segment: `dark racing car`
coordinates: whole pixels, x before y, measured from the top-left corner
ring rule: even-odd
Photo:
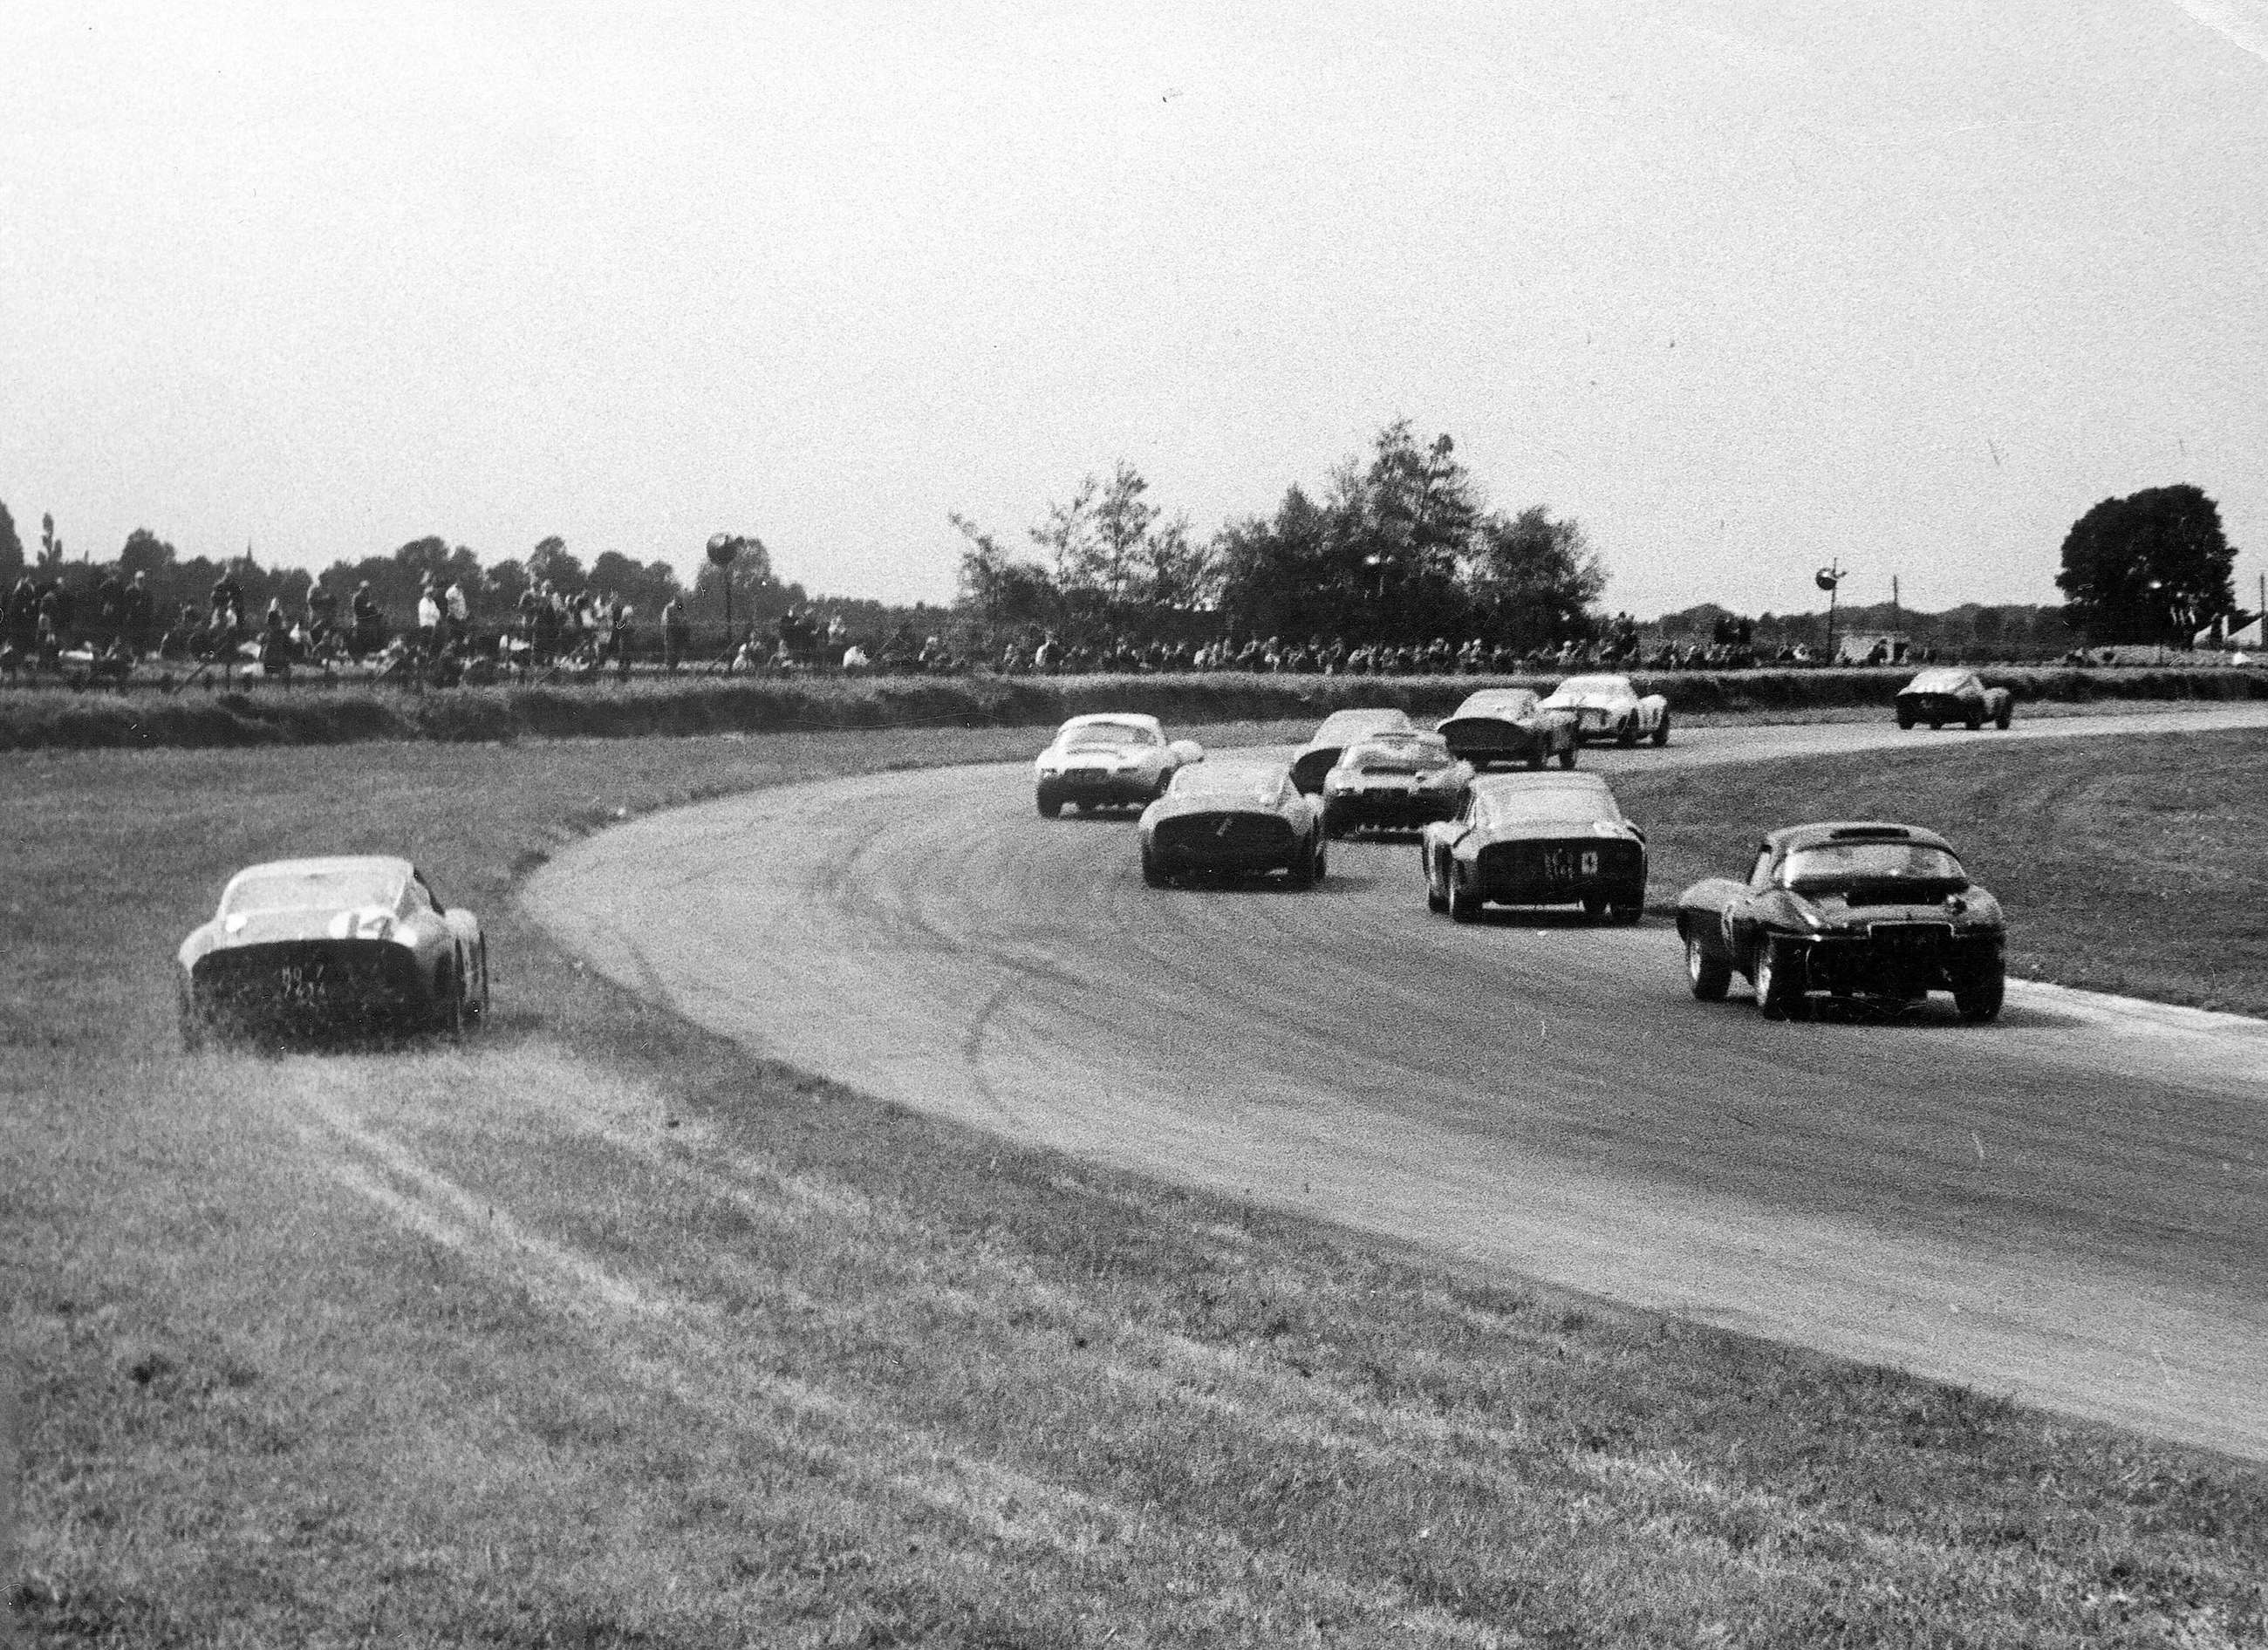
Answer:
[[[2009,728],[2013,718],[2013,694],[2006,688],[1987,686],[1975,671],[1940,666],[1921,671],[1896,695],[1896,722],[1901,729],[1911,729],[1918,720],[1936,730],[1948,722],[1958,722],[1974,732],[1989,721],[2000,730]]]
[[[1482,771],[1495,764],[1517,764],[1537,769],[1553,759],[1565,769],[1576,766],[1578,744],[1576,713],[1565,710],[1543,711],[1538,695],[1528,689],[1499,688],[1481,690],[1469,696],[1437,729],[1454,754]]]
[[[1241,760],[1186,767],[1177,774],[1167,794],[1145,810],[1138,825],[1142,872],[1146,884],[1160,887],[1185,876],[1265,874],[1281,870],[1294,886],[1313,886],[1326,875],[1326,848],[1321,806],[1298,790],[1282,763]]]
[[[1474,774],[1472,765],[1456,759],[1440,735],[1413,730],[1373,734],[1350,746],[1326,775],[1322,792],[1326,833],[1336,838],[1366,827],[1410,830],[1454,816]]]
[[[1466,922],[1476,919],[1486,903],[1537,906],[1580,905],[1592,919],[1633,924],[1642,913],[1647,876],[1646,833],[1626,818],[1604,780],[1589,774],[1553,774],[1477,780],[1455,818],[1427,827],[1420,845],[1428,908]]]
[[[180,1033],[184,1046],[195,1050],[210,1038],[431,1028],[456,1030],[482,1018],[489,1001],[487,954],[480,924],[470,913],[445,907],[413,866],[402,859],[357,856],[286,861],[252,866],[229,881],[213,919],[193,932],[179,950],[177,987]]]
[[[1336,763],[1347,747],[1374,733],[1414,730],[1414,724],[1405,712],[1395,708],[1342,709],[1326,717],[1309,741],[1294,755],[1291,770],[1295,785],[1304,795],[1318,795],[1322,791],[1325,776]]]
[[[1768,1018],[1802,1017],[1815,995],[1911,1004],[1938,990],[1951,992],[1962,1018],[1984,1023],[1999,1015],[2004,997],[2006,928],[2000,907],[1990,893],[1972,883],[1946,840],[1925,829],[1883,822],[1804,824],[1776,832],[1761,841],[1746,882],[1724,877],[1697,883],[1679,897],[1677,921],[1692,993],[1703,1001],[1722,1001],[1736,972],[1752,981],[1758,1006]]]

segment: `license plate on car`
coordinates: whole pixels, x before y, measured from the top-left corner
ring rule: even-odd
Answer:
[[[1543,873],[1546,882],[1566,883],[1596,876],[1599,867],[1599,855],[1595,850],[1550,849],[1543,854]]]
[[[284,1002],[299,1005],[313,1005],[321,1001],[325,994],[323,970],[317,965],[287,964],[280,969],[278,984]]]

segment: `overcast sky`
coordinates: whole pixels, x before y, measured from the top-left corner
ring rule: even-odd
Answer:
[[[608,548],[690,569],[712,532],[752,532],[814,591],[949,599],[963,513],[1014,540],[1086,474],[1128,459],[1203,532],[1309,485],[1395,416],[1447,433],[1499,508],[1542,502],[1582,521],[1613,575],[1608,601],[1646,615],[1711,598],[1751,612],[1809,606],[1811,569],[1835,554],[1866,601],[1901,573],[1909,605],[2047,600],[2069,523],[2101,497],[2186,480],[2220,500],[2249,596],[2268,532],[2268,13],[2261,0],[1686,0],[1376,4],[18,4],[0,22],[0,492],[28,544],[48,510],[71,552],[110,557],[137,524],[197,552],[316,567],[435,532],[496,561],[557,532],[585,559]]]

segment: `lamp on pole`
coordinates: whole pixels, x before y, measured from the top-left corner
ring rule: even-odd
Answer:
[[[724,589],[727,649],[732,645],[733,626],[732,603],[731,566],[739,556],[746,541],[740,537],[720,532],[712,536],[707,542],[706,552],[709,561],[720,569]]]
[[[1830,564],[1818,569],[1815,576],[1815,584],[1830,595],[1830,605],[1827,618],[1827,637],[1825,663],[1830,665],[1835,662],[1835,622],[1837,593],[1840,583],[1848,573],[1830,561]]]

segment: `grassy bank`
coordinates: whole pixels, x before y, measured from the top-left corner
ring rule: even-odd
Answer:
[[[0,749],[225,748],[394,740],[494,743],[534,738],[689,737],[717,733],[926,726],[1042,726],[1090,710],[1145,710],[1175,724],[1263,719],[1313,720],[1347,705],[1396,705],[1422,718],[1444,716],[1475,687],[1507,683],[1548,690],[1556,678],[1300,677],[1219,673],[1187,676],[1027,678],[880,678],[780,680],[686,677],[564,685],[416,691],[396,687],[260,685],[234,691],[73,693],[57,687],[0,691]],[[1724,671],[1638,677],[1641,691],[1664,693],[1679,718],[1752,714],[1797,715],[1887,707],[1910,673],[1883,670]],[[2090,705],[2110,700],[2158,702],[2268,698],[2268,671],[2219,669],[2022,670],[1985,672],[2029,705]]]
[[[512,880],[564,839],[621,814],[717,792],[838,772],[1028,754],[1028,732],[980,730],[488,749],[433,745],[0,758],[0,1273],[26,1406],[26,1531],[13,1596],[35,1640],[112,1643],[857,1644],[2238,1644],[2268,1632],[2268,1486],[2256,1470],[2024,1412],[1994,1398],[1537,1289],[1474,1287],[1293,1222],[998,1144],[771,1067],[592,980],[516,919]],[[443,892],[481,911],[496,936],[498,1024],[465,1051],[185,1059],[172,1052],[166,955],[239,863],[313,847],[411,847]],[[1213,744],[1282,737],[1267,727],[1200,730]]]
[[[2042,741],[1998,747],[1936,744],[1927,750],[1616,775],[1616,796],[1649,830],[1653,905],[1667,911],[1681,888],[1705,876],[1742,875],[1764,830],[1817,816],[1820,796],[1833,796],[1837,818],[1896,819],[1946,830],[1974,876],[2000,897],[2011,919],[2011,973],[2086,988],[2268,1016],[2268,866],[2259,852],[2268,809],[2268,733],[2255,730],[2161,735],[2113,741]]]

